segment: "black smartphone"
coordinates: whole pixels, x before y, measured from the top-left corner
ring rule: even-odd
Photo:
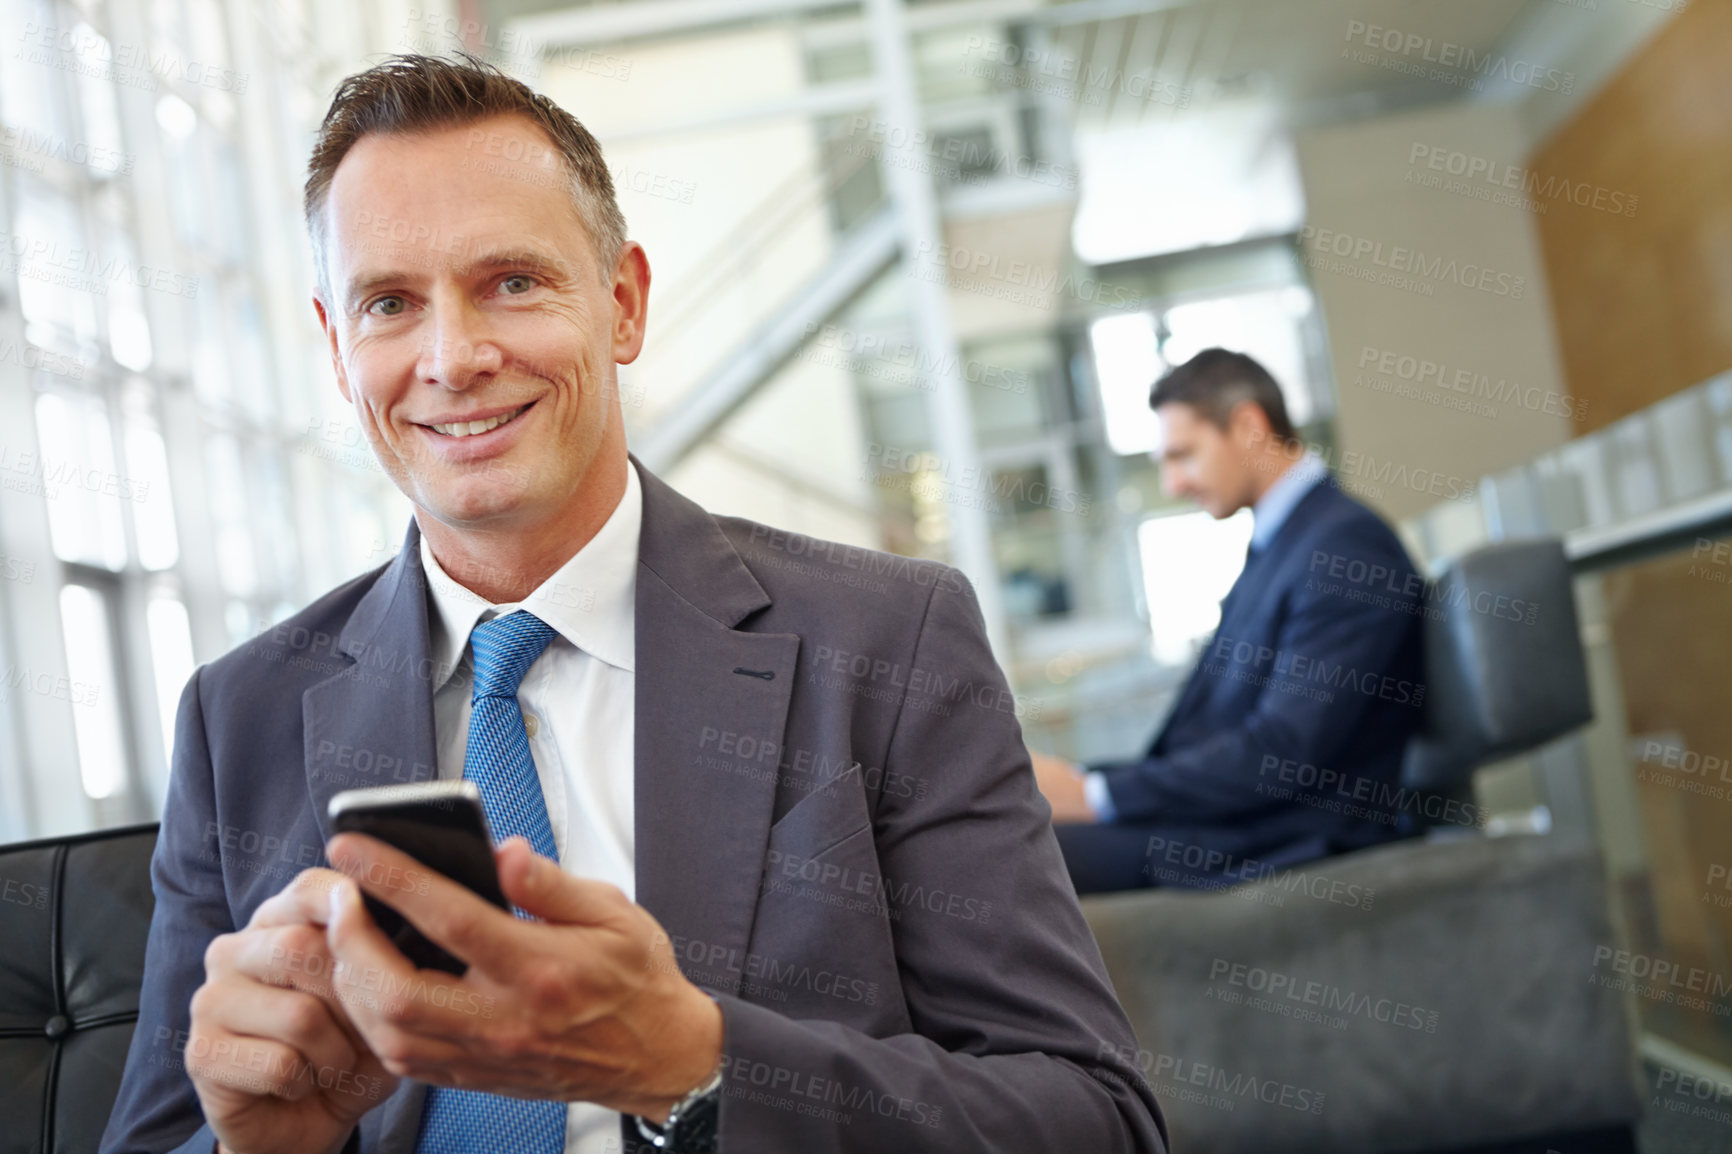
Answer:
[[[477,786],[467,779],[374,787],[343,791],[331,798],[328,812],[336,831],[368,834],[404,852],[431,871],[447,876],[503,910],[510,908],[498,881],[491,839]],[[380,929],[417,968],[438,970],[462,977],[468,965],[426,937],[388,904],[363,892],[366,907]]]

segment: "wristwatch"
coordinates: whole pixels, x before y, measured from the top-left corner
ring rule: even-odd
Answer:
[[[639,1134],[653,1149],[678,1154],[712,1154],[716,1151],[720,1101],[723,1076],[719,1066],[717,1070],[706,1082],[690,1092],[672,1107],[665,1122],[659,1126],[638,1116],[633,1116]]]

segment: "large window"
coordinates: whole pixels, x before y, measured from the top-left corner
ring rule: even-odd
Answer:
[[[1220,605],[1244,566],[1252,529],[1251,511],[1243,510],[1220,522],[1204,511],[1157,516],[1142,523],[1138,532],[1139,555],[1148,605],[1161,607],[1150,615],[1151,651],[1156,661],[1166,665],[1189,665],[1220,623]]]
[[[0,271],[0,404],[11,421],[1,444],[0,664],[6,678],[0,733],[9,749],[5,795],[27,799],[29,812],[0,814],[0,839],[155,817],[166,785],[178,697],[194,666],[255,635],[320,589],[386,558],[400,539],[404,511],[335,398],[308,303],[310,286],[297,206],[306,137],[334,79],[376,46],[341,41],[357,32],[315,22],[310,5],[291,0],[253,9],[253,19],[230,25],[233,8],[211,0],[0,0],[0,25],[18,33],[0,72],[0,229],[7,245]]]
[[[1164,372],[1212,346],[1249,354],[1266,367],[1279,383],[1293,423],[1302,427],[1321,415],[1322,384],[1307,350],[1307,326],[1313,323],[1314,299],[1307,288],[1296,285],[1185,300],[1151,311],[1097,318],[1089,328],[1108,444],[1122,456],[1158,449],[1160,426],[1148,403],[1151,386]]]

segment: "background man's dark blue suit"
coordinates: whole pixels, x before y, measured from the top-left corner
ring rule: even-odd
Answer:
[[[1307,491],[1269,542],[1254,550],[1222,606],[1222,621],[1154,740],[1141,759],[1091,766],[1105,776],[1115,812],[1113,822],[1055,827],[1079,893],[1154,885],[1209,886],[1248,880],[1282,867],[1396,838],[1408,828],[1397,788],[1403,747],[1418,723],[1423,697],[1419,622],[1426,605],[1421,581],[1393,530],[1373,512],[1326,479]]]

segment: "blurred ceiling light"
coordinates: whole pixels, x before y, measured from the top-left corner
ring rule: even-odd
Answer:
[[[1159,123],[1129,128],[1077,132],[1076,149],[1081,173],[1079,205],[1073,229],[1073,244],[1082,261],[1095,265],[1220,245],[1293,231],[1304,221],[1303,195],[1291,139],[1269,104],[1240,102],[1225,108],[1179,113]]]
[[[197,126],[197,113],[187,102],[171,92],[159,99],[155,107],[156,118],[163,131],[175,139],[184,139],[192,135]]]

